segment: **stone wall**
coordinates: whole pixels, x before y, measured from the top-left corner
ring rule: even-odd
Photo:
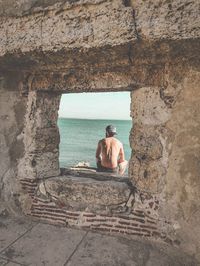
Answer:
[[[24,145],[23,140],[24,134],[23,130],[24,124],[24,117],[26,110],[26,103],[27,99],[25,96],[21,95],[18,89],[21,77],[18,73],[9,73],[5,74],[1,73],[0,78],[0,116],[1,120],[0,129],[0,212],[6,209],[12,212],[18,213],[21,209],[20,200],[20,189],[19,182],[17,182],[17,170],[18,160],[23,156],[24,150]]]
[[[174,74],[174,79],[169,84],[169,86],[177,87],[178,96],[170,117],[166,124],[166,128],[173,132],[173,138],[171,144],[171,151],[168,160],[168,166],[166,175],[164,191],[163,192],[165,200],[161,209],[161,213],[169,216],[173,221],[173,226],[178,236],[180,236],[184,247],[194,255],[200,254],[200,240],[198,236],[200,232],[199,224],[200,214],[199,210],[200,206],[199,197],[200,199],[200,136],[199,132],[200,120],[200,107],[199,109],[200,95],[199,87],[200,75],[199,68],[186,68],[186,72],[181,74],[181,81],[177,84],[176,76]]]
[[[60,100],[60,95],[49,92],[37,92],[33,91],[28,94],[27,108],[26,112],[24,134],[25,135],[24,140],[25,149],[24,156],[19,162],[18,167],[18,175],[20,179],[28,177],[32,179],[42,178],[59,175],[60,172],[58,159],[59,155],[59,131],[57,125],[58,112]]]
[[[145,87],[132,92],[132,115],[134,123],[130,138],[131,145],[133,152],[130,164],[130,176],[134,181],[138,189],[151,192],[153,196],[156,195],[159,202],[159,216],[170,220],[172,224],[172,228],[166,227],[166,229],[170,235],[176,233],[177,237],[180,237],[182,246],[194,255],[199,253],[200,242],[196,235],[199,234],[199,211],[200,185],[199,181],[200,165],[199,161],[200,141],[199,127],[200,123],[199,104],[200,97],[199,92],[199,81],[200,75],[198,69],[194,67],[184,66],[176,67],[178,66],[166,66],[165,83],[166,85],[162,87]]]
[[[38,183],[44,179],[59,175],[58,153],[59,133],[56,124],[60,95],[67,92],[131,91],[132,104],[131,109],[134,125],[130,135],[130,142],[132,153],[129,169],[130,180],[137,188],[139,199],[135,203],[133,212],[140,210],[144,214],[158,217],[157,227],[171,239],[177,239],[183,249],[200,259],[199,216],[200,191],[199,174],[199,127],[200,123],[199,94],[199,50],[200,46],[199,15],[199,1],[167,1],[161,0],[151,1],[91,0],[61,1],[10,0],[0,2],[0,114],[1,118],[0,133],[0,185],[1,201],[8,209],[19,212],[22,207],[24,213],[48,215],[49,211],[54,214],[55,221],[63,215],[68,221],[79,219],[82,214],[76,214],[77,210],[62,210],[53,202],[41,203],[37,196]],[[111,218],[93,217],[97,214],[89,213],[94,221],[90,223],[97,228],[96,222],[100,224],[99,228],[105,229],[102,224],[111,223],[98,220]],[[122,222],[131,227],[133,221],[121,221],[116,219],[114,224],[119,226]]]
[[[65,170],[61,176],[57,177],[41,179],[27,179],[29,178],[20,179],[23,191],[29,198],[29,205],[26,205],[24,209],[25,214],[51,223],[64,225],[105,232],[121,234],[132,237],[144,237],[161,240],[177,246],[180,241],[174,236],[169,237],[163,229],[163,225],[167,226],[169,221],[161,219],[158,215],[158,205],[155,198],[152,198],[150,194],[141,193],[127,178],[109,175],[104,173],[86,172],[86,170]]]

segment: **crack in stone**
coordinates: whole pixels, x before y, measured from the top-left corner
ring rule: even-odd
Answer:
[[[136,36],[138,41],[141,41],[141,38],[138,31],[138,25],[137,27],[136,17],[135,13],[136,13],[134,9],[133,10],[133,21],[134,25],[135,33]]]
[[[65,263],[64,266],[68,266],[67,265],[70,261],[73,256],[78,249],[79,247],[85,239],[87,237],[88,233],[88,231],[87,231],[82,238],[75,248],[74,250]]]
[[[0,255],[3,254],[4,251],[10,247],[20,239],[23,237],[32,230],[35,226],[39,224],[39,222],[38,222],[33,225],[28,229],[21,235],[8,245],[8,246],[1,250]]]
[[[0,194],[0,198],[1,198],[3,193],[2,193],[4,189],[5,183],[4,182],[5,176],[9,171],[9,169],[5,170],[5,171],[1,176],[0,181],[1,179],[1,185]]]

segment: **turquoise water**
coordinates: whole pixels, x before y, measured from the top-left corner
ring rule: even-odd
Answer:
[[[118,135],[117,134],[117,138],[123,143],[125,152],[126,159],[129,160],[131,152],[129,144],[129,135],[132,123],[131,121],[121,120],[100,120],[80,119],[62,118],[58,118],[58,124],[60,132],[60,154],[59,159],[60,163],[60,167],[67,167],[76,165],[79,162],[89,162],[92,167],[96,167],[96,161],[95,156],[97,144],[99,140],[105,137],[105,129],[107,125],[112,124],[116,126]]]

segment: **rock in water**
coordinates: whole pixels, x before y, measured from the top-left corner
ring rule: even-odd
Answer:
[[[73,167],[90,167],[90,163],[88,162],[86,162],[82,161],[84,162],[80,162],[76,165]]]

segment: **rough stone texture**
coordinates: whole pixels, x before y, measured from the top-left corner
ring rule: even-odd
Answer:
[[[19,200],[19,184],[16,179],[17,173],[17,167],[18,161],[23,155],[24,150],[23,137],[23,130],[24,120],[26,101],[26,97],[22,97],[19,92],[17,88],[20,78],[19,74],[15,73],[15,76],[5,75],[0,75],[0,117],[1,121],[0,128],[0,201],[3,200],[0,211],[4,210],[3,209],[3,204],[11,211],[13,211],[20,207]]]
[[[61,1],[49,3],[45,8],[43,1],[37,1],[38,7],[34,7],[34,1],[30,1],[29,8],[23,16],[25,6],[23,1],[18,1],[18,9],[13,8],[5,17],[2,13],[1,22],[0,33],[2,37],[0,43],[0,54],[2,58],[2,66],[9,64],[11,69],[15,63],[23,70],[26,63],[25,69],[33,69],[39,74],[41,74],[38,69],[46,70],[51,68],[56,69],[62,72],[67,70],[66,77],[71,76],[75,76],[69,68],[73,68],[81,70],[85,72],[85,62],[90,67],[95,64],[98,66],[108,64],[108,55],[115,60],[119,59],[120,63],[128,61],[128,43],[136,38],[134,31],[134,21],[132,13],[132,8],[124,6],[122,2],[118,0],[112,1],[98,0],[94,1],[86,0],[81,0],[74,3],[71,1]],[[120,47],[126,46],[119,54],[112,48],[113,46]],[[99,50],[105,46],[104,54]],[[98,60],[96,56],[97,53],[101,54]],[[17,15],[17,9],[21,14]],[[16,16],[10,16],[14,12]]]
[[[141,193],[130,181],[130,179],[109,175],[109,176],[104,173],[87,172],[79,170],[61,170],[65,174],[59,177],[44,179],[42,182],[41,179],[32,179],[28,178],[19,180],[22,186],[23,192],[26,197],[22,203],[25,215],[29,215],[54,224],[60,224],[64,226],[74,226],[99,231],[107,232],[115,234],[123,234],[127,236],[137,236],[156,239],[161,239],[166,242],[176,245],[179,240],[175,237],[169,238],[160,225],[162,223],[164,228],[169,222],[158,217],[158,211],[159,201],[149,193]]]
[[[90,173],[74,170],[64,170],[64,176],[42,180],[38,179],[21,179],[20,182],[24,192],[30,200],[24,200],[23,208],[26,215],[29,215],[51,223],[66,226],[74,226],[97,231],[115,234],[122,234],[128,236],[134,237],[138,236],[147,238],[158,239],[177,246],[181,241],[174,236],[169,236],[166,232],[166,227],[172,225],[169,221],[162,219],[158,216],[158,212],[159,202],[158,198],[150,193],[145,193],[137,189],[130,181],[130,179],[122,178],[115,176],[96,173]],[[112,190],[112,194],[107,192]],[[69,171],[70,175],[65,174]],[[104,190],[101,189],[104,185]],[[96,192],[96,197],[93,196]]]
[[[23,265],[63,265],[85,234],[85,232],[76,230],[54,227],[44,224],[40,224],[32,223],[32,225],[25,221],[10,221],[6,219],[0,221],[3,227],[2,229],[2,233],[0,237],[3,242],[2,245],[3,248],[0,252],[2,257],[8,260],[10,260]],[[13,241],[11,241],[10,234],[11,231],[18,231],[18,233],[13,234],[12,237]]]
[[[193,39],[200,37],[199,27],[200,23],[199,13],[200,7],[200,3],[197,1],[189,1],[185,0],[183,1],[179,0],[173,1],[155,0],[145,1],[140,0],[138,1],[130,0],[131,4],[135,11],[135,16],[137,27],[137,31],[140,38],[145,38],[149,40],[162,39],[172,40]]]
[[[11,266],[18,265],[68,265],[75,266],[79,265],[86,266],[102,265],[113,266],[169,266],[196,266],[198,265],[194,258],[188,256],[176,248],[170,246],[163,243],[146,241],[139,239],[127,239],[120,237],[99,234],[82,230],[77,230],[39,223],[33,224],[31,229],[28,221],[23,217],[24,222],[16,220],[11,222],[9,219],[0,219],[0,223],[3,227],[1,229],[3,233],[0,237],[3,243],[3,249],[0,253],[0,262],[2,266],[7,265]],[[15,231],[20,228],[17,236],[13,236],[13,240],[9,240],[10,231]]]
[[[89,48],[107,45],[110,44],[114,45],[122,43],[126,43],[129,39],[134,39],[134,32],[132,10],[133,9],[124,7],[121,1],[107,1],[103,0],[89,1],[78,1],[75,4],[70,1],[62,1],[58,2],[54,5],[43,7],[42,1],[38,1],[42,4],[39,8],[28,9],[26,16],[22,16],[16,17],[17,13],[16,12],[14,17],[9,17],[4,21],[4,16],[1,16],[5,26],[1,29],[2,36],[6,36],[0,41],[2,42],[1,46],[4,52],[12,53],[15,50],[20,49],[21,52],[33,51],[39,47],[41,47],[43,51],[55,50],[59,50],[63,48]],[[24,11],[19,7],[20,12]],[[24,34],[25,32],[29,34]]]
[[[137,187],[143,190],[147,190],[155,193],[159,193],[160,203],[159,213],[161,217],[168,217],[172,223],[171,234],[175,230],[177,235],[182,239],[181,243],[183,247],[194,255],[198,256],[200,244],[199,239],[199,206],[200,191],[199,174],[200,167],[199,160],[200,140],[199,127],[200,123],[199,106],[200,95],[199,94],[199,72],[195,69],[185,67],[184,71],[180,73],[174,70],[174,65],[168,71],[166,75],[166,87],[143,88],[132,92],[132,114],[135,124],[133,130],[133,136],[131,139],[131,143],[134,150],[130,165],[130,174],[135,181]]]
[[[70,1],[0,0],[0,69],[1,73],[0,88],[0,114],[2,122],[0,126],[0,194],[1,200],[11,209],[22,208],[25,213],[63,224],[92,225],[93,229],[123,233],[136,233],[135,226],[126,226],[120,229],[105,227],[112,226],[107,216],[104,223],[98,215],[91,221],[81,220],[82,214],[63,209],[48,199],[37,198],[36,192],[39,180],[59,174],[58,153],[59,135],[56,123],[60,96],[62,92],[132,91],[131,113],[134,124],[130,137],[132,152],[129,170],[129,177],[137,188],[137,197],[132,199],[135,208],[144,214],[154,216],[160,231],[165,232],[166,241],[174,243],[171,239],[178,239],[181,248],[200,259],[199,214],[200,191],[199,186],[199,127],[200,123],[199,94],[199,50],[200,46],[199,13],[199,1],[167,1],[161,0],[151,1],[91,0]],[[133,224],[134,213],[131,218],[127,215],[124,221],[115,220],[115,226],[122,222],[128,223],[130,218]],[[153,236],[153,229],[146,232],[140,228],[140,236]]]
[[[176,248],[171,250],[166,246],[159,246],[158,244],[146,242],[143,247],[144,242],[136,240],[136,241],[119,238],[114,241],[113,242],[113,238],[106,236],[102,236],[98,234],[89,233],[86,239],[81,244],[80,248],[72,259],[70,265],[82,265],[89,266],[98,265],[98,262],[101,261],[100,265],[119,266],[123,265],[128,266],[134,266],[138,265],[143,266],[143,265],[152,266],[183,265],[192,266],[193,263],[196,264],[196,262],[191,260],[183,255],[183,256],[179,257],[179,252]],[[87,253],[90,258],[89,261],[86,255]],[[94,244],[90,245],[90,240]],[[167,255],[171,252],[170,256]]]
[[[24,156],[20,161],[18,167],[18,175],[20,179],[25,177],[34,178],[46,177],[59,175],[60,171],[59,166],[58,156],[59,152],[59,131],[57,125],[58,111],[60,100],[60,95],[55,95],[54,93],[42,92],[31,92],[28,96],[27,110],[26,117],[26,123],[24,132],[25,136],[24,141],[25,148],[25,152]]]
[[[163,212],[169,213],[178,223],[175,227],[175,230],[178,226],[177,234],[184,238],[183,244],[186,249],[196,255],[200,256],[200,240],[198,236],[200,233],[199,223],[200,215],[199,211],[200,207],[200,136],[199,132],[200,126],[200,109],[199,105],[200,99],[200,92],[199,88],[200,80],[200,72],[196,69],[189,69],[184,76],[180,85],[181,87],[181,93],[179,94],[179,98],[172,111],[171,119],[167,122],[166,127],[174,132],[174,139],[172,145],[171,153],[168,160],[168,167],[166,176],[164,192],[166,204],[163,207]],[[173,204],[173,208],[170,209],[171,204]]]
[[[17,218],[5,217],[0,216],[0,228],[1,232],[0,237],[0,253],[4,251],[3,250],[17,239],[22,235],[28,230],[32,229],[32,228],[36,223],[28,219],[20,218],[21,219]]]
[[[17,50],[24,52],[34,51],[40,48],[44,51],[57,51],[63,48],[85,48],[100,47],[108,45],[117,45],[140,39],[155,40],[165,39],[169,40],[192,39],[199,37],[199,5],[198,1],[176,1],[176,3],[167,2],[162,0],[150,1],[121,1],[117,0],[113,1],[98,0],[92,1],[88,0],[72,1],[52,1],[47,3],[46,1],[25,1],[21,0],[16,2],[12,0],[8,2],[0,1],[2,27],[0,28],[1,36],[1,55],[8,53],[13,53]]]
[[[0,69],[13,69],[17,67],[25,72],[33,81],[32,88],[39,89],[80,92],[84,90],[91,91],[122,90],[131,90],[135,88],[158,84],[162,83],[162,73],[166,62],[180,58],[197,59],[193,56],[199,54],[198,11],[199,5],[197,1],[180,1],[168,4],[164,1],[136,1],[138,2],[116,0],[112,1],[99,0],[93,1],[86,0],[74,1],[48,1],[30,1],[1,1],[0,6],[1,14],[0,33],[1,37],[0,44]],[[30,81],[25,86],[26,88],[30,86]],[[188,20],[191,23],[183,23]]]
[[[52,178],[45,180],[39,185],[39,189],[41,193],[46,196],[50,196],[62,205],[64,205],[75,210],[84,210],[86,209],[91,210],[101,208],[107,208],[110,206],[119,205],[127,202],[129,198],[130,192],[129,188],[127,184],[123,182],[118,182],[110,180],[104,182],[84,177],[77,177],[61,176],[63,177]]]

